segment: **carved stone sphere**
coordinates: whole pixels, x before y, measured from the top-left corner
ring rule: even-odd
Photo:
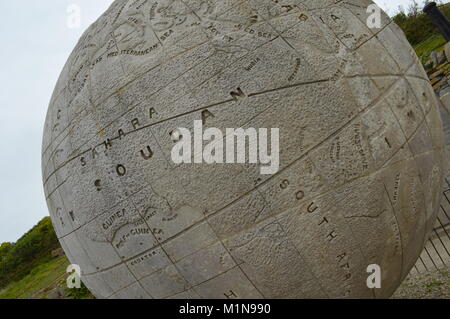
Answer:
[[[443,132],[437,101],[422,66],[399,28],[382,12],[378,27],[367,23],[369,0],[157,0],[117,0],[83,35],[64,67],[51,100],[44,132],[42,160],[45,194],[57,234],[70,261],[80,266],[84,284],[99,298],[374,298],[390,296],[413,267],[432,228],[438,206],[443,173]],[[221,164],[176,164],[172,159],[173,132],[180,128],[193,129],[194,121],[203,121],[203,128],[254,128],[279,128],[279,171],[270,175],[261,174],[261,163]],[[375,264],[381,267],[381,289],[368,289],[368,266]]]

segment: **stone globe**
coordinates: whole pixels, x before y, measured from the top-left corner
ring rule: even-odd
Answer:
[[[413,267],[435,222],[443,174],[443,135],[437,100],[419,60],[398,26],[368,0],[118,0],[83,34],[62,71],[50,102],[43,139],[42,166],[46,199],[59,240],[70,261],[80,267],[82,280],[97,298],[384,298],[390,296]],[[252,128],[279,129],[279,167],[273,174],[261,174],[262,162],[240,161],[233,163],[174,163],[173,147],[187,136],[173,134],[182,128],[192,131],[199,120],[203,129]],[[380,287],[374,289],[367,283],[377,265]]]

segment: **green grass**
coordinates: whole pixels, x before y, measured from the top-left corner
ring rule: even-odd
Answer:
[[[432,291],[433,289],[437,289],[442,286],[446,284],[437,280],[433,280],[432,282],[426,284],[425,286],[428,291]]]
[[[34,268],[28,275],[18,282],[12,283],[0,291],[0,299],[26,299],[34,297],[37,293],[46,288],[63,276],[66,272],[67,267],[70,263],[65,256],[57,258],[49,261]]]
[[[425,41],[415,46],[414,47],[415,50],[422,63],[423,63],[426,68],[430,66],[426,64],[428,64],[431,52],[436,51],[443,50],[446,43],[445,39],[440,35],[434,35]]]

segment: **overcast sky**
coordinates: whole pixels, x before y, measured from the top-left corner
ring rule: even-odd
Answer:
[[[109,0],[52,0],[30,1],[11,1],[1,0],[0,5],[2,16],[0,23],[0,34],[2,39],[2,47],[0,51],[0,106],[2,111],[0,117],[0,241],[15,241],[42,218],[48,215],[41,179],[41,142],[44,122],[48,103],[58,76],[66,60],[82,33],[113,1]],[[67,10],[70,4],[78,4],[82,11],[81,28],[70,29],[67,26]],[[391,13],[395,12],[399,5],[407,6],[412,0],[378,0],[378,4]]]

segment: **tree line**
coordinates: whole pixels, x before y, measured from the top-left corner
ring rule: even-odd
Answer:
[[[424,1],[420,3],[415,0],[412,0],[410,5],[406,8],[399,6],[399,12],[393,17],[393,21],[399,25],[399,26],[404,32],[409,42],[414,46],[426,40],[432,36],[439,34],[438,31],[428,16],[422,10],[427,1]],[[440,10],[448,17],[450,16],[450,3],[443,4],[438,1]]]

